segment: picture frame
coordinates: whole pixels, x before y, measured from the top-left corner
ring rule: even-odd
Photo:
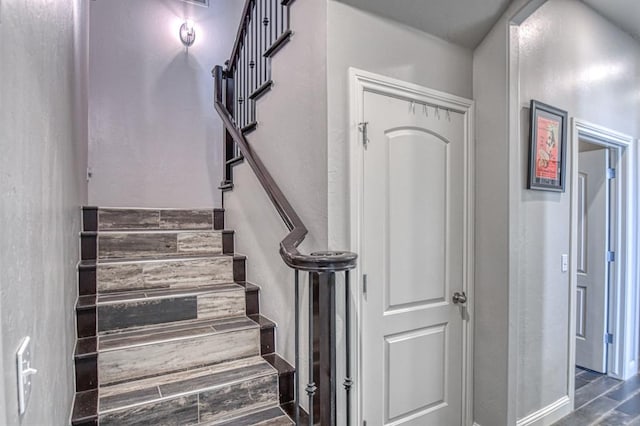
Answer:
[[[566,174],[566,154],[568,119],[568,112],[532,99],[530,106],[530,120],[528,189],[561,192],[565,192]]]
[[[204,7],[209,7],[209,0],[182,0],[183,2],[192,4]]]

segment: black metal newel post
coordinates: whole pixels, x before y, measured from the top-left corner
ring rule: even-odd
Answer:
[[[294,378],[295,378],[294,388],[295,390],[295,424],[299,426],[300,410],[300,406],[299,391],[300,381],[298,372],[299,360],[299,298],[299,271],[295,270],[295,342],[295,362],[296,370]]]
[[[335,272],[323,272],[317,274],[319,285],[319,369],[319,375],[318,380],[320,396],[320,425],[336,425],[337,419],[336,344],[336,313]]]
[[[314,426],[314,398],[317,387],[314,382],[314,302],[313,279],[313,273],[309,272],[309,290],[308,325],[309,329],[308,334],[308,361],[309,363],[308,382],[306,390],[309,400],[308,410],[309,426]]]
[[[345,364],[345,375],[344,386],[346,394],[346,425],[350,426],[351,422],[351,389],[352,385],[351,370],[351,317],[350,294],[350,278],[348,269],[345,273]]]

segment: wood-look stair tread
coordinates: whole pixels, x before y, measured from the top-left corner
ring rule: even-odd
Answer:
[[[261,290],[261,288],[259,285],[252,283],[248,281],[236,281],[235,283],[242,286],[246,291],[247,292],[256,292]]]
[[[78,338],[76,344],[74,354],[75,358],[83,358],[97,355],[98,342],[97,337],[88,337],[86,338]]]
[[[101,352],[115,350],[128,347],[149,345],[171,340],[172,341],[183,339],[191,339],[199,337],[250,329],[256,329],[260,327],[257,323],[244,316],[228,318],[207,320],[197,320],[141,327],[106,333],[98,337],[98,351]]]
[[[270,319],[259,314],[254,314],[256,315],[249,315],[249,318],[259,325],[261,329],[269,328],[273,328],[276,327],[276,323],[271,320]]]
[[[265,360],[277,370],[279,374],[295,373],[295,368],[279,355],[275,353],[271,354],[267,354],[262,356]]]
[[[143,212],[154,211],[167,211],[172,212],[176,211],[185,212],[205,212],[219,211],[224,212],[224,208],[185,208],[163,207],[112,207],[108,206],[94,207],[89,206],[83,208],[91,208],[96,209],[99,211],[139,211]]]
[[[169,288],[164,288],[143,290],[121,291],[99,294],[96,301],[97,305],[102,305],[128,303],[143,300],[160,299],[201,295],[209,293],[219,293],[233,291],[245,291],[244,287],[235,283],[222,283],[220,284],[211,284],[199,285],[195,284],[191,287]]]
[[[269,408],[253,411],[238,417],[233,418],[220,421],[204,423],[200,423],[199,426],[285,426],[294,424],[288,415],[278,406]]]
[[[234,233],[234,230],[226,229],[221,230],[205,229],[134,229],[128,230],[102,230],[97,232],[89,231],[84,231],[81,233],[91,235],[95,234],[99,236],[125,234],[148,235],[157,234],[190,234],[194,233],[203,234],[227,234]]]
[[[256,356],[227,362],[205,367],[167,374],[155,377],[121,383],[114,385],[99,387],[99,413],[102,414],[128,407],[155,402],[160,400],[202,392],[240,382],[248,382],[257,378],[269,375],[276,375],[277,371],[268,363],[260,357]]]
[[[234,254],[214,254],[209,253],[205,254],[183,254],[172,256],[165,256],[138,258],[134,257],[126,258],[102,259],[95,260],[85,260],[80,263],[80,267],[90,267],[96,265],[117,265],[124,264],[147,263],[154,263],[197,260],[221,258],[246,259],[246,256]]]
[[[75,395],[72,414],[72,425],[73,425],[97,419],[98,390],[89,390],[91,391],[77,392]]]

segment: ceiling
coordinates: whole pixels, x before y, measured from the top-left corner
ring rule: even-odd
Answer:
[[[339,0],[345,3],[362,10],[400,22],[456,44],[472,49],[478,45],[510,4],[512,0]],[[587,4],[625,31],[640,39],[640,0],[581,0]]]
[[[433,35],[471,49],[475,48],[489,31],[512,0],[370,0],[339,0],[354,7],[395,20]]]
[[[619,27],[633,36],[637,39],[640,39],[640,2],[637,0],[581,0],[590,6]]]

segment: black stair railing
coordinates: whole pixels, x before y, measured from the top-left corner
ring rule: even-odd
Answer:
[[[346,401],[346,423],[351,424],[351,341],[350,282],[349,271],[356,266],[357,254],[344,251],[325,251],[303,254],[297,249],[309,231],[246,138],[245,133],[255,128],[255,100],[271,87],[270,57],[292,36],[289,27],[289,7],[293,0],[247,0],[230,59],[226,64],[226,70],[217,65],[212,72],[215,82],[215,107],[225,128],[224,148],[226,161],[224,188],[231,185],[231,167],[240,159],[246,160],[289,231],[280,244],[280,254],[284,262],[294,270],[295,338],[295,422],[300,425],[300,382],[299,377],[300,355],[300,272],[307,273],[309,278],[308,319],[308,382],[305,388],[308,400],[308,424],[335,425],[337,414],[336,343],[336,316],[337,274],[344,273],[345,333],[345,376],[343,381]],[[318,365],[318,373],[313,372]]]
[[[227,96],[225,103],[232,115],[237,126],[244,132],[252,130],[256,125],[255,101],[267,91],[272,86],[270,59],[289,39],[292,33],[289,27],[289,6],[294,0],[246,0],[241,21],[229,60],[226,64]],[[229,138],[225,147],[225,157],[227,164],[224,185],[231,183],[231,171],[233,164],[241,160],[242,156],[238,146]]]

